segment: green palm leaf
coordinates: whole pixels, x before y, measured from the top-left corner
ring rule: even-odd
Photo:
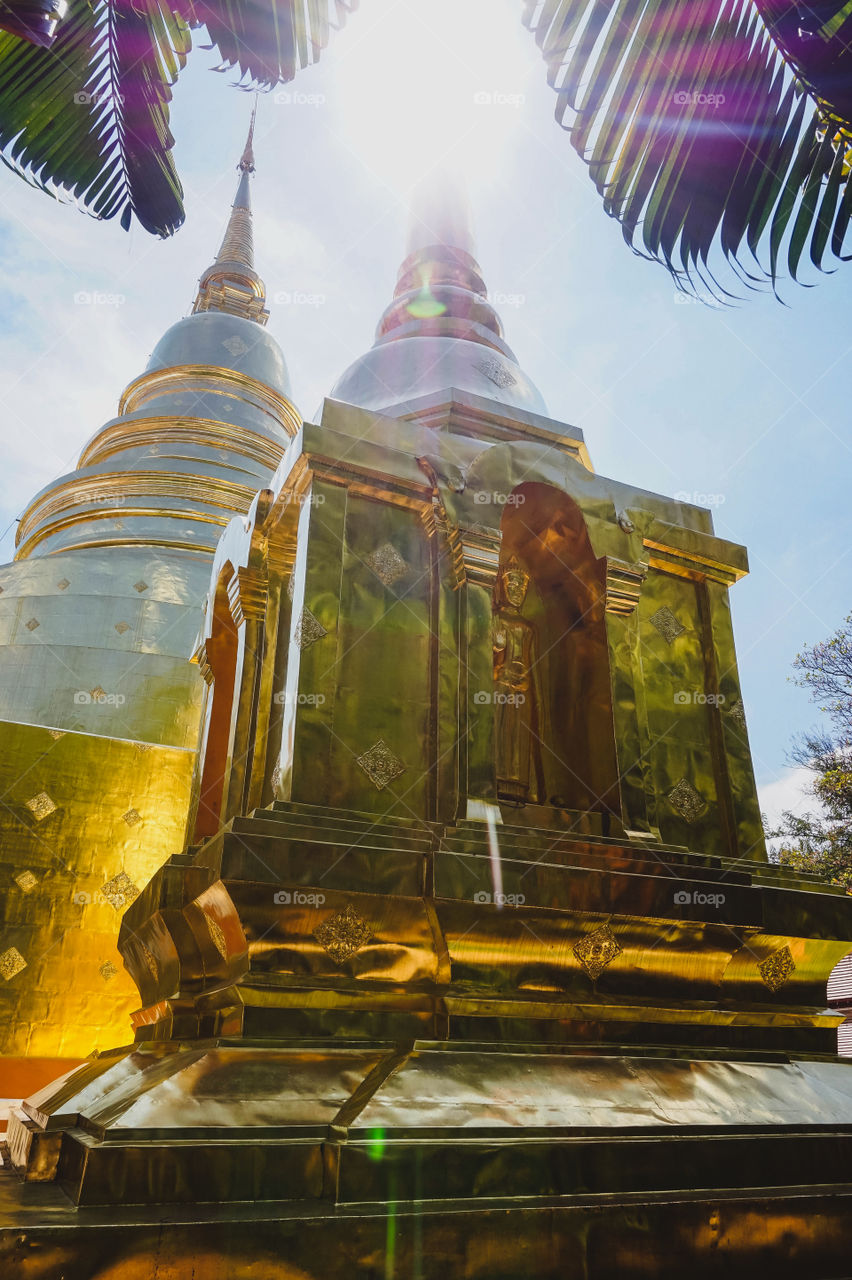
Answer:
[[[71,0],[50,47],[40,47],[0,30],[0,159],[19,176],[57,197],[73,199],[98,218],[120,217],[126,227],[134,215],[147,231],[166,237],[184,222],[183,194],[172,156],[173,138],[168,124],[172,88],[191,48],[191,27],[204,23],[226,66],[237,68],[243,81],[261,87],[292,79],[299,68],[317,59],[331,32],[357,4],[357,0]]]
[[[557,93],[556,116],[587,166],[608,214],[618,220],[628,243],[638,252],[664,263],[683,289],[702,283],[717,293],[728,291],[717,278],[716,258],[727,263],[737,282],[777,281],[783,260],[795,280],[806,248],[812,265],[822,269],[827,254],[841,257],[852,206],[847,198],[849,167],[845,157],[852,139],[841,130],[852,110],[851,6],[839,0],[808,6],[816,34],[806,39],[799,35],[798,5],[782,0],[524,0],[524,23],[532,30],[547,64],[549,82]],[[768,263],[756,257],[768,237]]]

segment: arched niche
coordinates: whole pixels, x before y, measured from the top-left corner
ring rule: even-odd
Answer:
[[[544,483],[523,483],[511,493],[502,518],[501,567],[515,557],[531,578],[521,614],[535,627],[537,638],[537,686],[541,705],[538,718],[546,804],[562,809],[600,814],[603,831],[621,818],[605,613],[606,593],[605,561],[595,558],[580,508],[569,495]]]

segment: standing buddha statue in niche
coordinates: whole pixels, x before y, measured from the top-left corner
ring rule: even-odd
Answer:
[[[520,615],[530,580],[514,556],[499,573],[492,627],[494,666],[494,724],[497,791],[498,800],[511,804],[542,803],[543,778],[539,737],[539,712],[536,675],[537,639],[535,627]]]

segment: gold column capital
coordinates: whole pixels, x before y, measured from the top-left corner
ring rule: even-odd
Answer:
[[[246,620],[259,620],[265,616],[268,593],[268,580],[266,574],[243,566],[237,569],[228,581],[227,589],[229,605],[234,622],[238,627]]]

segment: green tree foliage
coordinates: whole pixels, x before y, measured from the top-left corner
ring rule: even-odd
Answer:
[[[833,636],[799,653],[794,662],[795,682],[809,690],[813,699],[828,716],[830,728],[807,733],[794,742],[791,755],[794,762],[807,768],[812,774],[811,792],[820,805],[821,813],[800,817],[785,811],[779,827],[767,834],[779,842],[772,857],[780,863],[821,874],[852,892],[852,618],[851,614]]]

